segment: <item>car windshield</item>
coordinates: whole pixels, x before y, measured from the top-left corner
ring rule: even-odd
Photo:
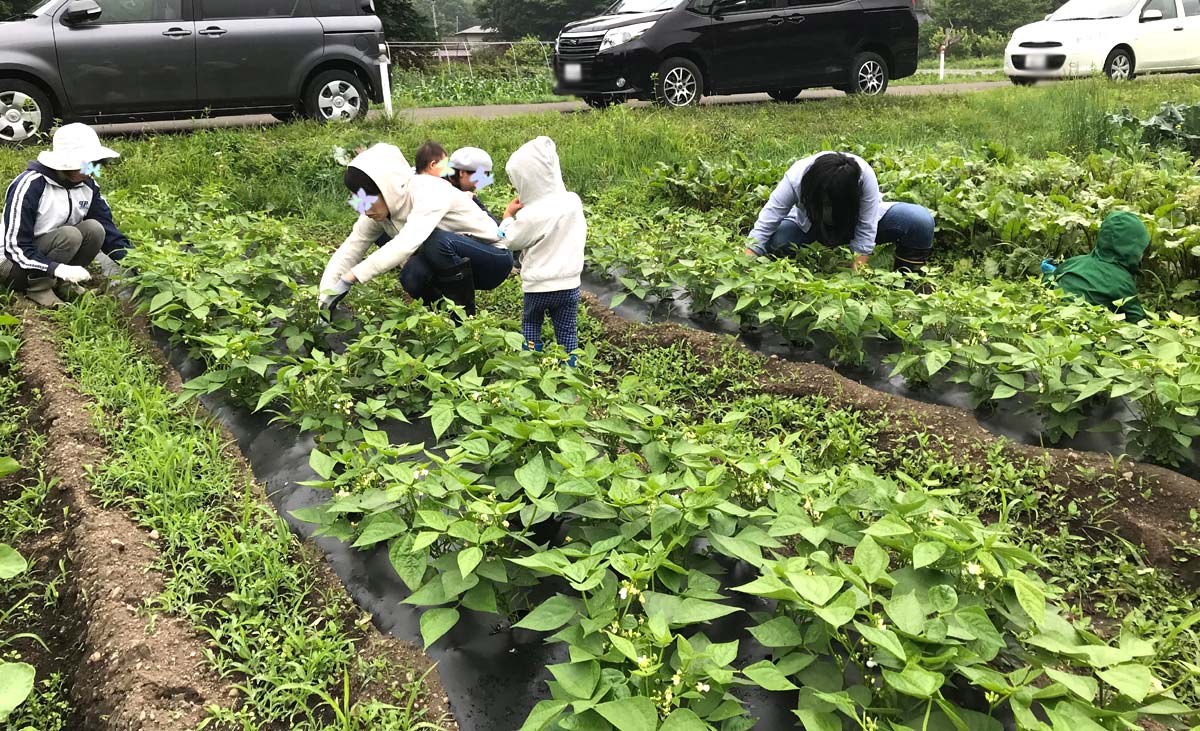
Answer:
[[[1048,18],[1052,21],[1063,21],[1104,19],[1124,17],[1130,13],[1141,0],[1070,0]]]
[[[657,12],[663,12],[673,9],[681,0],[619,0],[607,9],[605,15],[638,14]]]

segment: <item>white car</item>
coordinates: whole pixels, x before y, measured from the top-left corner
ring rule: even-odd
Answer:
[[[1200,71],[1200,0],[1071,0],[1044,20],[1016,29],[1005,53],[1005,73],[1017,85],[1030,85],[1041,79],[1066,78],[1102,73],[1115,80],[1130,80],[1137,74],[1171,72]]]

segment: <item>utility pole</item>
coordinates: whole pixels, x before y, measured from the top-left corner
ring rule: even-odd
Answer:
[[[432,13],[432,20],[435,32],[435,36],[440,40],[441,37],[438,26],[438,22],[436,6],[436,0],[431,0],[430,4]]]

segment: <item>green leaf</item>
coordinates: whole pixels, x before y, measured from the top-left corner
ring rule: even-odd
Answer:
[[[837,714],[827,711],[818,711],[811,709],[801,709],[795,711],[805,731],[843,731],[843,724],[841,719]]]
[[[0,478],[2,478],[15,473],[21,469],[20,464],[13,458],[6,456],[0,456]]]
[[[795,690],[799,688],[779,671],[773,663],[765,660],[743,669],[743,674],[759,686],[770,691],[782,691]]]
[[[905,661],[907,657],[899,638],[894,632],[858,622],[854,622],[854,626],[866,640],[876,647],[888,652],[901,661]]]
[[[932,376],[941,370],[945,365],[949,363],[952,357],[951,350],[934,350],[926,354],[924,361],[926,367],[927,375]]]
[[[336,461],[331,457],[318,449],[314,449],[310,454],[309,465],[322,479],[329,480],[336,465]]]
[[[439,608],[426,611],[420,618],[420,627],[423,641],[427,649],[454,627],[459,619],[459,610],[452,608]]]
[[[1060,683],[1073,693],[1089,703],[1093,702],[1098,692],[1098,684],[1094,677],[1077,675],[1046,667],[1044,672],[1053,680]]]
[[[35,668],[28,664],[22,663],[2,662],[0,666],[0,721],[6,720],[16,708],[22,704],[30,695],[34,686]]]
[[[575,604],[565,596],[555,595],[540,605],[514,626],[518,628],[540,631],[553,631],[560,628],[576,616],[577,612]]]
[[[711,621],[741,611],[739,608],[708,601],[646,591],[646,616],[662,616],[670,625],[683,626]]]
[[[585,662],[552,665],[548,668],[559,684],[562,689],[575,698],[584,699],[591,698],[600,680],[601,670],[599,663],[593,659]]]
[[[464,577],[471,575],[482,561],[484,557],[483,551],[478,547],[473,546],[464,549],[457,554],[457,561],[460,572]]]
[[[1019,604],[1037,626],[1044,624],[1046,616],[1046,597],[1044,591],[1025,575],[1020,573],[1015,573],[1010,576]]]
[[[431,421],[431,427],[434,433],[436,439],[440,439],[447,431],[454,420],[455,416],[455,409],[453,404],[448,401],[442,401],[435,404],[427,414]]]
[[[924,542],[917,544],[913,551],[913,562],[914,568],[921,568],[932,565],[939,561],[946,552],[948,547],[945,544],[937,542]]]
[[[360,548],[374,545],[391,539],[407,530],[407,526],[397,513],[386,512],[370,516],[364,520],[364,526],[359,537],[353,544],[351,548]]]
[[[911,527],[901,519],[891,514],[887,514],[880,520],[864,531],[867,535],[880,538],[903,536],[911,534],[913,531]]]
[[[680,708],[671,713],[661,726],[659,731],[708,731],[708,727],[698,715],[694,711],[684,708]]]
[[[942,674],[926,670],[912,664],[899,673],[884,669],[883,674],[885,681],[894,689],[903,694],[923,699],[932,697],[941,688],[946,680]]]
[[[838,593],[844,585],[844,580],[839,577],[812,575],[796,572],[788,572],[787,577],[799,594],[805,599],[818,606],[823,606],[834,596]]]
[[[996,401],[1005,400],[1011,398],[1017,394],[1018,390],[1006,384],[997,385],[991,396],[991,400]]]
[[[514,476],[531,497],[538,498],[544,493],[548,483],[548,472],[540,451],[533,459],[515,471]]]
[[[815,613],[823,620],[835,628],[839,628],[850,622],[856,614],[858,608],[854,592],[849,590],[841,593],[836,599],[825,606],[816,608]]]
[[[794,620],[782,615],[756,627],[751,628],[750,632],[761,645],[768,648],[793,648],[804,644],[804,638]]]
[[[594,710],[615,727],[616,731],[656,731],[658,718],[656,708],[652,700],[643,696],[635,696],[597,705]]]
[[[617,650],[629,660],[636,662],[639,656],[636,646],[628,639],[611,633],[606,632],[607,636]]]
[[[1150,692],[1154,681],[1153,675],[1150,669],[1142,664],[1128,663],[1103,670],[1097,673],[1101,679],[1117,690],[1137,703],[1141,703]]]
[[[870,536],[865,536],[855,550],[853,561],[853,565],[858,568],[864,579],[869,583],[874,583],[884,576],[887,571],[890,560],[886,551]]]
[[[914,636],[921,634],[924,629],[926,620],[926,613],[915,593],[911,592],[893,595],[885,604],[886,613],[903,633]]]
[[[930,603],[937,612],[944,614],[951,612],[958,606],[959,599],[957,593],[953,587],[949,585],[937,585],[930,588],[928,595]]]
[[[15,550],[6,544],[0,544],[0,579],[5,580],[11,579],[24,572],[28,566],[26,560]]]
[[[544,731],[567,707],[570,703],[566,701],[546,700],[538,703],[533,709],[519,731]]]

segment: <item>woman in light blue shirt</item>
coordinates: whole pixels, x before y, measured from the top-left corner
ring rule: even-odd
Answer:
[[[875,173],[866,161],[856,155],[834,152],[823,152],[795,163],[772,194],[750,234],[753,242],[746,250],[749,255],[792,256],[798,248],[817,242],[829,247],[847,246],[856,254],[852,265],[856,270],[865,265],[878,243],[896,243],[895,270],[902,272],[920,271],[931,255],[935,226],[933,214],[926,208],[911,203],[884,203]]]

